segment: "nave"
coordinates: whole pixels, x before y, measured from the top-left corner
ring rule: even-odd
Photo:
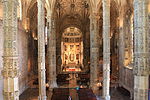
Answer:
[[[150,24],[150,0],[0,0],[0,100],[18,100],[26,99],[46,100],[52,98],[57,99],[57,95],[66,94],[66,99],[70,96],[74,99],[80,99],[85,97],[102,98],[105,100],[119,99],[134,100],[148,100],[150,92]]]
[[[54,92],[50,92],[47,88],[47,93],[48,99],[46,100],[68,100],[69,96],[73,99],[70,100],[103,100],[100,96],[96,96],[91,89],[87,88],[87,85],[85,81],[81,83],[78,84],[77,80],[78,80],[76,76],[78,74],[75,74],[71,73],[67,79],[68,80],[69,80],[68,84],[67,82],[62,82],[58,84],[60,84],[59,88],[54,88],[52,91]],[[113,84],[111,85],[110,94],[112,99],[110,100],[130,100],[130,93],[126,90],[123,88],[121,88],[117,87],[117,84]],[[38,88],[30,88],[28,89],[20,96],[20,100],[38,100]],[[102,87],[99,87],[99,94],[102,94]],[[63,76],[66,77],[66,74]]]

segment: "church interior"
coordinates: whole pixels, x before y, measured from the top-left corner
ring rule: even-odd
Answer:
[[[0,100],[150,100],[150,24],[150,0],[0,0]]]

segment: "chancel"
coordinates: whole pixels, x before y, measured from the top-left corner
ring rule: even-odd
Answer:
[[[150,39],[149,41],[150,33],[150,0],[0,0],[0,100],[150,100]]]
[[[81,70],[83,66],[83,43],[82,34],[79,29],[78,29],[75,27],[70,27],[68,28],[67,28],[63,34],[62,39],[61,45],[62,49],[61,55],[63,56],[61,56],[62,60],[62,71],[81,71]]]

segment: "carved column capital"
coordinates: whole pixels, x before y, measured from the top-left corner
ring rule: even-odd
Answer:
[[[0,2],[4,3],[2,4],[10,2],[16,3],[14,4],[18,6],[19,4],[18,0],[1,0]]]
[[[2,72],[1,72],[4,78],[9,78],[7,77],[12,78],[19,77],[19,70],[17,69],[3,69]]]
[[[95,12],[94,12],[92,13],[91,13],[90,17],[91,21],[92,19],[99,20],[100,18],[100,14]]]
[[[53,16],[49,15],[47,17],[47,22],[51,22],[52,17]]]
[[[51,20],[51,26],[54,31],[55,31],[55,20],[54,16]]]
[[[18,95],[19,95],[19,91],[11,92],[7,92],[3,91],[4,100],[19,100],[19,97],[15,98],[14,97]]]
[[[45,0],[37,0],[38,5],[36,6],[40,7],[45,6]]]

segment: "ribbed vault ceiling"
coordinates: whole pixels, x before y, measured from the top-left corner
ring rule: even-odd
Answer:
[[[55,10],[54,12],[56,13],[56,17],[59,22],[60,23],[64,23],[61,25],[64,25],[59,27],[65,27],[69,26],[73,25],[71,26],[81,27],[82,23],[89,17],[89,7],[88,3],[84,0],[56,0]]]

